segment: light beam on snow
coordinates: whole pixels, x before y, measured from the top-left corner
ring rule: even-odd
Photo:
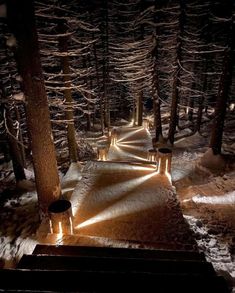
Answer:
[[[169,158],[168,160],[167,158],[166,163],[165,176],[167,177],[171,185],[172,182],[171,177],[171,175],[168,171]]]
[[[235,204],[235,191],[222,195],[210,196],[203,196],[197,195],[192,197],[192,201],[196,203],[213,204],[211,205],[224,204]]]
[[[117,194],[116,192],[117,197],[120,197],[121,192],[124,193],[128,191],[133,189],[140,184],[141,184],[141,179],[143,176],[138,180],[140,178],[133,178],[133,179],[118,183],[109,185],[103,188],[102,189],[102,196],[103,198],[107,197],[109,201],[115,199],[113,193],[114,190],[117,190]],[[112,169],[113,171],[130,170],[131,173],[133,170],[140,171],[145,171],[154,172],[156,167],[155,168],[155,165],[148,164],[150,165],[136,164],[137,165],[122,163],[123,164],[117,163],[119,164],[112,163]],[[76,215],[78,211],[82,206],[83,203],[86,199],[87,193],[83,192],[78,198],[75,192],[74,195],[70,200],[72,204],[72,207],[73,215]],[[112,196],[111,198],[110,192],[111,190]]]
[[[78,225],[75,229],[79,229],[95,223],[107,220],[113,219],[120,216],[126,215],[143,210],[147,209],[153,205],[153,201],[152,203],[151,200],[145,201],[144,199],[146,195],[144,193],[140,196],[144,196],[142,200],[138,199],[135,200],[130,196],[121,200],[120,200],[101,212],[95,216]],[[156,174],[157,173],[153,172],[151,173],[146,175],[138,178],[136,178],[125,183],[126,185],[129,184],[129,189],[133,189],[140,185],[144,182],[148,180],[152,177],[156,175]],[[117,192],[120,197],[120,195],[118,189],[117,188]]]
[[[59,236],[61,237],[63,234],[62,225],[61,221],[58,222],[59,228]]]
[[[119,152],[120,156],[131,158],[142,161],[146,161],[146,158],[141,157],[133,154],[126,151],[125,151],[116,145],[116,147],[115,145],[117,151]]]
[[[161,175],[165,175],[167,178],[170,184],[172,184],[171,174],[167,171],[168,169],[169,160],[167,158],[166,161],[166,165],[164,173],[160,174],[161,164],[161,157],[158,161],[158,165],[154,167],[156,168],[156,174]]]
[[[120,141],[119,139],[118,144],[120,145],[127,146],[125,145],[136,144],[141,144],[141,146],[144,142],[145,144],[145,140],[141,139],[137,140],[133,140],[125,141]]]
[[[52,222],[53,221],[49,220],[50,232],[52,235],[53,233],[53,231]]]
[[[122,135],[122,136],[118,141],[120,142],[127,139],[128,138],[132,136],[141,131],[143,131],[143,128],[141,127],[139,127],[135,130],[130,131],[132,132],[127,132],[126,134]]]
[[[139,148],[139,146],[131,145],[123,145],[122,143],[118,143],[118,146],[119,148],[122,147],[126,149],[130,148],[128,149],[134,149],[138,150]]]
[[[127,126],[128,127],[133,127],[134,123],[134,119],[131,119],[131,120]]]

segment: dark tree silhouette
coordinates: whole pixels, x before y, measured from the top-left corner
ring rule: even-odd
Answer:
[[[33,2],[25,0],[20,1],[14,0],[9,0],[7,3],[7,8],[9,24],[16,38],[17,42],[18,65],[23,81],[23,87],[26,99],[26,106],[27,124],[30,134],[35,175],[40,210],[42,214],[47,213],[47,209],[49,204],[60,196],[61,190],[53,141],[49,116],[49,112],[40,59],[38,45],[38,41],[35,23],[34,10]]]

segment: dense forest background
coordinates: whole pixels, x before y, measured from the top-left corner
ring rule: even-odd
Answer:
[[[101,136],[107,134],[111,127],[120,123],[120,119],[132,121],[133,125],[142,125],[144,119],[148,118],[155,133],[155,141],[173,145],[175,140],[180,135],[192,135],[199,131],[202,136],[210,136],[210,145],[214,155],[233,153],[234,142],[230,135],[235,125],[234,29],[234,4],[232,0],[224,1],[181,0],[165,1],[144,0],[96,1],[35,1],[35,19],[34,7],[24,1],[0,1],[0,33],[0,90],[1,98],[0,124],[1,138],[0,143],[1,163],[12,160],[16,182],[26,178],[24,169],[33,158],[37,185],[44,186],[40,178],[45,172],[45,163],[52,164],[48,169],[51,178],[56,176],[53,166],[57,163],[63,173],[68,167],[70,162],[83,161],[95,157],[95,153],[86,138],[90,135]],[[45,121],[48,109],[52,128],[53,140],[55,147],[55,158],[52,144],[46,142],[50,134],[50,125]],[[58,185],[58,177],[52,185]],[[40,83],[35,89],[34,81]],[[38,97],[45,97],[42,103]],[[46,148],[42,154],[42,146]],[[47,133],[47,138],[41,133]],[[8,175],[3,173],[2,178]]]

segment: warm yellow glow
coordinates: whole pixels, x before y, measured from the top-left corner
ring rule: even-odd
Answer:
[[[141,157],[133,154],[134,153],[130,153],[126,151],[125,151],[116,145],[117,146],[115,146],[117,150],[120,154],[120,156],[124,157],[125,159],[125,157],[132,158],[133,160],[135,159],[139,161],[146,161],[146,158]],[[126,148],[128,148],[127,146]]]
[[[144,164],[140,162],[122,162],[121,165],[119,161],[117,162],[113,161],[115,162],[110,163],[112,164],[112,169],[113,171],[128,170],[133,171],[131,170],[135,170],[142,171],[140,170],[147,171],[154,171],[156,167],[155,164]]]
[[[115,146],[117,142],[117,136],[115,135],[111,135],[111,146]]]
[[[157,174],[161,173],[160,172],[161,164],[161,158],[159,158],[157,170]]]
[[[95,223],[116,218],[125,215],[131,214],[131,213],[140,211],[152,207],[153,204],[151,200],[148,201],[144,200],[145,196],[144,192],[139,195],[138,195],[139,200],[136,199],[136,195],[137,196],[135,192],[131,193],[131,189],[127,192],[129,193],[128,198],[124,197],[124,198],[119,200],[112,205],[107,208],[100,213],[86,221],[78,225],[77,225],[75,229],[79,229]],[[156,174],[155,172],[150,172],[152,173],[131,180],[125,183],[127,187],[128,183],[129,184],[129,188],[134,189],[148,180]],[[147,195],[156,198],[155,194]],[[117,188],[117,191],[120,198],[120,194]],[[142,200],[139,198],[140,197],[142,197]]]
[[[120,147],[124,147],[122,148],[129,149],[127,148],[132,149],[137,149],[138,151],[139,147],[139,146],[132,145],[128,145],[121,143],[118,142],[117,145]]]
[[[167,170],[166,168],[165,175],[168,179],[170,183],[171,185],[172,183],[171,175]]]
[[[62,225],[61,221],[58,222],[59,230],[59,235],[62,236],[63,234]]]
[[[155,150],[151,149],[152,150],[148,150],[147,156],[147,160],[151,162],[155,162],[157,159],[157,154]]]
[[[144,119],[143,122],[143,126],[145,130],[149,130],[149,125],[150,123],[148,119]]]
[[[128,138],[134,135],[140,131],[144,130],[143,129],[142,127],[137,127],[136,130],[128,131],[126,134],[122,135],[123,136],[119,139],[119,143],[120,142],[127,139]]]
[[[54,237],[56,237],[55,241],[57,246],[59,245],[63,245],[63,234],[55,234],[56,236]]]
[[[131,119],[130,123],[126,126],[130,127],[133,127],[134,125],[134,119]]]
[[[106,161],[107,159],[107,148],[105,147],[100,148],[102,147],[99,148],[99,146],[97,150],[98,152],[98,160],[101,161]]]
[[[128,146],[133,144],[137,144],[139,149],[139,146],[143,144],[145,141],[146,140],[140,139],[138,140],[132,140],[124,141],[118,140],[118,145],[123,146]]]
[[[169,159],[166,159],[166,163],[164,173],[163,173],[168,179],[171,185],[172,183],[171,175],[168,171]],[[157,172],[155,173],[160,174],[161,168],[161,161],[162,161],[160,157],[158,161],[158,165]]]
[[[53,221],[49,220],[50,232],[52,235],[53,233],[52,222]]]
[[[73,218],[69,217],[70,226],[70,230],[71,236],[73,233],[73,224],[72,219]]]

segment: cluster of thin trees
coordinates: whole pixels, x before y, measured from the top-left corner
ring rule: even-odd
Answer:
[[[232,0],[225,1],[179,0],[123,0],[73,1],[55,0],[30,2],[25,0],[9,0],[0,4],[0,31],[5,36],[1,41],[0,56],[1,68],[0,72],[1,108],[1,151],[7,160],[10,153],[17,182],[25,178],[24,169],[27,155],[31,155],[33,160],[37,190],[41,211],[46,213],[48,204],[61,195],[54,142],[66,141],[70,162],[76,162],[79,158],[78,133],[84,131],[99,131],[103,135],[118,118],[133,119],[133,124],[141,127],[147,101],[151,105],[148,113],[152,115],[156,141],[167,141],[173,145],[176,133],[187,126],[191,129],[191,134],[201,130],[203,124],[209,123],[211,130],[210,146],[215,155],[221,153],[224,124],[233,119],[232,115],[235,98],[234,94],[235,82],[233,76],[234,66],[234,4]],[[163,132],[163,113],[167,115],[168,129]],[[7,16],[3,8],[7,5]]]

